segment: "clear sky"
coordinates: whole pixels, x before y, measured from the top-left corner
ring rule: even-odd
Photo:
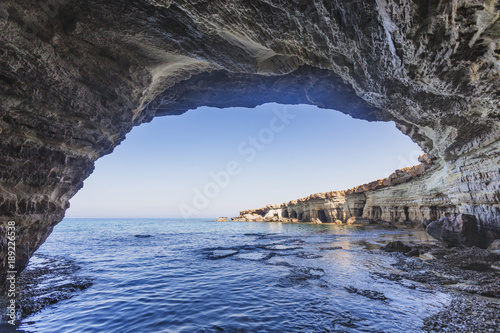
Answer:
[[[66,217],[202,217],[237,216],[239,210],[263,207],[270,203],[281,203],[314,193],[346,189],[387,176],[396,169],[417,164],[417,156],[423,153],[418,146],[396,129],[394,123],[370,122],[354,119],[339,112],[306,105],[293,105],[265,104],[254,109],[240,108],[219,109],[202,107],[179,116],[161,117],[135,128],[115,151],[97,161],[95,171],[85,182],[85,186],[71,201],[71,208],[66,212]]]

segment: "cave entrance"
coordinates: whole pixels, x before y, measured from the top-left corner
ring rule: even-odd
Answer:
[[[292,211],[290,217],[293,219],[299,218],[297,216],[297,213],[294,211]]]
[[[378,206],[374,206],[372,209],[372,219],[376,221],[379,220],[381,220],[382,216],[382,211],[381,207]]]
[[[429,209],[430,221],[433,221],[438,220],[439,216],[439,210],[437,206],[430,206]]]
[[[282,217],[284,218],[288,218],[289,217],[288,210],[287,211],[286,209],[282,211]]]
[[[176,117],[159,117],[134,129],[113,153],[98,160],[94,172],[85,182],[84,188],[72,200],[67,217],[166,217],[195,218],[227,216],[238,216],[240,210],[257,208],[305,197],[313,193],[343,190],[387,176],[396,169],[418,163],[417,158],[421,150],[389,122],[370,122],[354,119],[342,113],[309,105],[286,105],[269,103],[253,108],[233,108],[219,109],[203,107]],[[290,211],[290,218],[298,218],[298,214]],[[401,164],[401,157],[405,157],[406,164]],[[342,143],[332,147],[332,141]],[[343,162],[339,163],[338,155],[343,157]],[[321,212],[320,220],[326,219]]]
[[[406,222],[410,221],[409,212],[409,207],[406,207],[405,205],[404,210],[404,214],[405,222]]]
[[[318,210],[318,218],[319,218],[321,222],[325,223],[329,220],[327,220],[327,216],[324,210]]]

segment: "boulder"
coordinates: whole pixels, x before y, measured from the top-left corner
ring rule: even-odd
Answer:
[[[429,223],[426,229],[429,235],[445,243],[449,246],[476,246],[480,248],[487,248],[488,244],[486,235],[482,232],[478,222],[474,215],[466,214],[461,214],[457,215],[451,214],[443,214],[439,220]]]
[[[412,249],[411,247],[405,244],[400,241],[391,241],[393,242],[389,242],[388,244],[381,248],[381,250],[388,252],[393,252],[408,253],[413,250]]]
[[[359,217],[352,217],[348,219],[346,223],[348,224],[346,225],[369,225],[370,223],[371,222],[367,219]]]
[[[489,245],[488,250],[493,251],[500,252],[500,239],[497,239],[495,240]]]

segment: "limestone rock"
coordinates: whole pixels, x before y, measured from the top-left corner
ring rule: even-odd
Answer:
[[[359,224],[369,225],[369,220],[375,221],[380,220],[403,223],[408,220],[407,211],[402,207],[391,207],[392,216],[388,218],[383,214],[380,207],[388,202],[387,197],[383,196],[374,203],[367,204],[367,199],[374,191],[395,187],[399,184],[405,183],[424,174],[431,164],[423,164],[395,171],[390,177],[372,182],[344,191],[336,191],[312,194],[307,197],[294,200],[282,204],[268,205],[262,208],[240,211],[240,218],[244,218],[246,214],[258,215],[266,219],[277,218],[278,221],[285,221],[290,218],[296,219],[302,222],[317,221],[324,223],[350,224],[349,219],[353,218]],[[423,222],[425,218],[432,218],[429,209],[425,215],[413,220]],[[411,184],[401,185],[411,187]],[[395,198],[392,193],[389,198]],[[423,157],[424,162],[428,157]]]
[[[394,121],[399,129],[422,147],[428,155],[421,168],[428,168],[424,174],[415,175],[412,170],[404,170],[385,180],[373,182],[349,191],[329,192],[263,210],[254,220],[261,220],[271,208],[289,215],[279,217],[304,221],[315,218],[328,222],[356,217],[410,224],[437,220],[442,213],[474,214],[484,230],[500,232],[500,171],[499,167],[500,125],[499,7],[497,3],[468,0],[449,2],[427,1],[349,0],[309,2],[268,0],[245,1],[227,0],[200,1],[134,0],[90,0],[54,1],[49,5],[36,0],[3,0],[0,5],[0,200],[0,227],[5,234],[8,221],[15,221],[18,233],[16,270],[21,271],[30,257],[62,219],[71,199],[92,172],[96,160],[112,151],[132,128],[158,116],[177,115],[200,106],[229,107],[254,107],[263,103],[308,104],[339,111],[367,121]],[[0,270],[5,273],[7,244],[3,238],[0,247]]]
[[[348,225],[369,225],[370,223],[371,222],[367,219],[362,218],[358,217],[352,217],[348,219],[346,223]]]
[[[493,251],[498,251],[496,252],[500,251],[500,239],[497,239],[495,240],[489,245],[488,250]]]
[[[488,270],[492,265],[500,263],[500,254],[479,248],[475,247],[471,247],[457,253],[452,254],[447,256],[447,261],[456,266],[464,269],[480,271]]]
[[[483,232],[481,232],[480,227],[476,218],[474,215],[464,214],[460,214],[456,216],[449,214],[443,214],[440,219],[429,224],[426,229],[431,236],[445,242],[451,246],[461,245],[472,246],[477,246],[485,249],[488,246],[487,241]]]
[[[216,222],[227,222],[228,220],[228,218],[226,217],[220,217],[216,219]]]
[[[407,253],[411,251],[412,249],[411,247],[405,244],[400,241],[394,241],[390,242],[380,249],[389,252],[396,252]]]

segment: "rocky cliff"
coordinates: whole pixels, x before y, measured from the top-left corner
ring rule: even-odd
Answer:
[[[372,209],[371,215],[383,218],[395,214],[409,220],[422,218],[426,214],[413,209],[415,201],[438,212],[444,209],[474,215],[483,228],[500,230],[499,106],[500,34],[499,5],[497,1],[458,0],[454,1],[422,0],[334,0],[330,1],[274,0],[239,1],[233,0],[106,0],[3,0],[0,5],[0,222],[5,233],[8,221],[16,222],[16,268],[20,271],[63,216],[71,198],[83,185],[98,158],[113,151],[131,129],[158,116],[177,115],[199,106],[254,106],[267,102],[312,104],[371,121],[393,121],[428,153],[436,166],[429,173],[401,185],[370,192],[364,200]],[[0,248],[0,271],[6,272],[7,242],[3,236]],[[403,207],[401,212],[389,207]]]
[[[426,180],[425,171],[431,169],[430,160],[426,154],[418,158],[423,162],[416,166],[397,170],[387,178],[378,180],[347,190],[313,194],[307,197],[280,204],[268,205],[262,208],[241,211],[240,216],[232,219],[240,221],[300,222],[335,223],[339,224],[366,223],[382,221],[391,223],[413,225],[437,220],[441,214],[455,209],[450,206],[445,206],[446,202],[437,202],[443,199],[435,195],[428,195],[430,198],[425,198],[423,193],[417,191],[415,184]]]

